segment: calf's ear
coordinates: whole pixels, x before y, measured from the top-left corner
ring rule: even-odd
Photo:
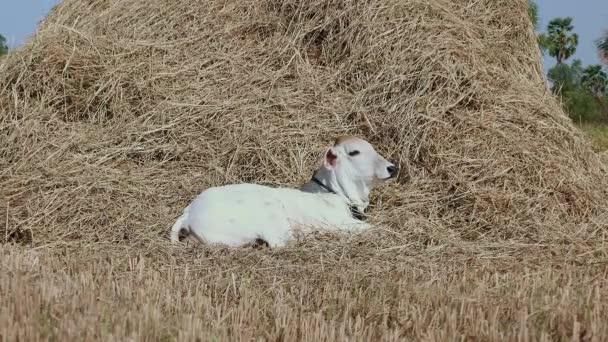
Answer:
[[[323,159],[323,166],[327,169],[332,170],[336,168],[338,164],[339,160],[338,159],[338,154],[334,151],[332,147],[330,147],[325,151]]]

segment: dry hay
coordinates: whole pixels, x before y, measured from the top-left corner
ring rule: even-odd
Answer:
[[[177,336],[179,328],[234,338],[242,327],[249,327],[244,336],[302,338],[352,336],[439,338],[451,336],[503,338],[528,326],[517,310],[564,304],[564,310],[582,311],[578,327],[564,314],[530,323],[539,330],[521,332],[533,336],[570,336],[583,325],[594,338],[608,332],[597,323],[607,318],[605,304],[597,302],[592,315],[586,315],[585,299],[572,292],[555,302],[533,301],[539,290],[556,295],[564,278],[583,282],[605,297],[605,285],[597,268],[562,274],[557,264],[589,262],[604,268],[608,201],[606,168],[546,91],[538,51],[524,1],[420,0],[352,1],[341,0],[169,1],[66,0],[54,9],[30,43],[5,59],[0,67],[0,206],[5,212],[5,241],[32,244],[47,257],[44,265],[69,278],[80,274],[80,287],[98,284],[96,295],[118,292],[98,283],[115,269],[127,273],[117,282],[129,289],[135,278],[144,283],[138,298],[118,295],[107,308],[90,297],[64,311],[88,308],[93,323],[107,310],[124,313],[119,301],[143,300],[150,294],[157,307],[138,306],[136,310],[151,310],[155,317],[128,316],[126,326],[109,317],[110,336],[160,337],[153,324],[166,321],[169,336]],[[403,167],[399,182],[374,193],[372,212],[379,229],[358,237],[318,236],[278,251],[228,250],[210,247],[185,252],[166,249],[167,230],[189,200],[207,186],[236,182],[255,182],[294,186],[308,179],[320,151],[336,134],[361,134]],[[40,283],[8,279],[14,298],[43,291],[36,305],[53,306],[57,298],[40,289],[58,280],[45,275]],[[465,296],[485,299],[461,310],[474,313],[461,321],[452,319],[455,310],[450,287],[457,283]],[[19,265],[39,265],[29,250],[5,246],[5,254],[19,261],[6,267],[18,273]],[[60,336],[82,336],[82,331],[56,321],[49,329]],[[514,298],[488,289],[510,283],[519,294]],[[0,329],[19,325],[16,313]],[[137,271],[130,258],[147,265]],[[335,312],[315,312],[329,305]],[[80,292],[63,289],[65,297]],[[549,272],[529,275],[529,269]],[[431,332],[445,326],[444,335]],[[242,323],[256,316],[257,323]],[[94,260],[82,266],[79,260]]]

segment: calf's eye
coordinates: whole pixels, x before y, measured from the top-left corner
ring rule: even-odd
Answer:
[[[354,150],[350,152],[347,154],[350,156],[355,156],[360,154],[360,151],[356,150]]]

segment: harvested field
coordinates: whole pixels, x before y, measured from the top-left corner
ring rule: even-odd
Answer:
[[[540,57],[525,1],[465,0],[394,0],[372,1],[322,0],[213,0],[199,3],[183,0],[66,0],[53,10],[27,45],[0,63],[0,207],[3,211],[0,284],[0,340],[253,340],[578,340],[601,341],[608,339],[608,188],[607,167],[545,89]],[[208,186],[237,182],[253,182],[295,186],[309,179],[322,148],[340,134],[357,134],[371,141],[382,154],[400,162],[403,171],[397,182],[374,192],[371,220],[378,228],[357,236],[318,234],[276,250],[233,249],[205,246],[169,247],[168,229],[190,199]]]

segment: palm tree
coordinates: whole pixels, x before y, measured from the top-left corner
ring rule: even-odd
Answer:
[[[595,66],[590,66],[584,69],[581,79],[581,84],[585,89],[591,93],[596,100],[600,107],[606,119],[608,119],[608,105],[605,100],[606,91],[608,87],[608,76],[602,69],[601,65],[593,65]]]
[[[0,34],[0,57],[8,52],[8,48],[6,44],[6,40],[5,37]]]
[[[546,53],[547,48],[546,35],[538,32],[539,23],[540,23],[539,9],[538,5],[535,0],[528,0],[528,14],[537,35],[537,41],[540,49],[543,55]]]
[[[605,63],[608,64],[608,30],[601,38],[597,40],[596,44],[597,44],[598,51],[600,55],[600,56]]]
[[[601,65],[593,65],[595,66],[590,66],[584,69],[583,74],[581,80],[581,84],[588,90],[597,98],[602,98],[605,96],[608,83],[608,76],[602,69]]]
[[[578,35],[575,33],[570,33],[574,28],[572,24],[572,18],[569,17],[565,18],[555,18],[549,22],[547,30],[547,35],[545,36],[547,48],[549,55],[556,58],[558,64],[561,64],[573,55],[576,51],[578,43]]]
[[[533,0],[528,0],[528,12],[530,19],[532,21],[535,31],[538,27],[539,21],[538,4]]]

